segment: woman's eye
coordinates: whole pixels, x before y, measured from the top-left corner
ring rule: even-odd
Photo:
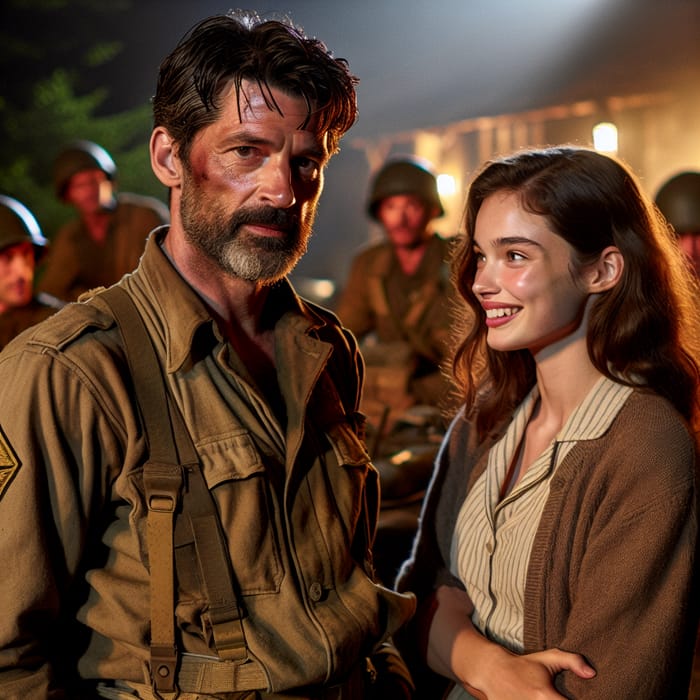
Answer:
[[[508,258],[511,260],[516,261],[520,261],[526,259],[525,255],[517,251],[509,251],[508,254]]]

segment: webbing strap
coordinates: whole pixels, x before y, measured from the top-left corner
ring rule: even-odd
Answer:
[[[116,286],[103,293],[102,297],[110,306],[121,332],[125,352],[131,371],[149,449],[149,459],[144,466],[144,485],[148,509],[147,524],[147,536],[150,576],[151,626],[150,655],[151,681],[157,690],[174,691],[177,665],[177,649],[175,639],[174,604],[174,520],[182,485],[182,470],[179,463],[168,410],[168,401],[163,402],[163,381],[160,367],[149,336],[138,312],[127,293]]]
[[[242,621],[244,613],[238,602],[228,555],[225,548],[216,508],[201,471],[195,448],[180,412],[167,388],[156,355],[140,314],[127,292],[118,287],[113,287],[102,293],[102,298],[108,303],[119,325],[132,374],[149,446],[150,458],[144,469],[144,482],[148,504],[148,542],[151,573],[151,666],[152,682],[157,690],[173,690],[178,656],[175,641],[175,608],[173,534],[174,516],[182,486],[184,464],[187,477],[187,487],[183,495],[183,512],[187,517],[194,538],[201,579],[205,586],[209,607],[208,613],[216,649],[221,658],[237,662],[246,661],[247,653]]]
[[[187,506],[187,511],[196,548],[200,577],[204,584],[209,604],[208,615],[216,649],[220,657],[225,660],[241,662],[247,659],[247,651],[242,620],[244,612],[239,605],[234,585],[233,575],[230,569],[230,561],[225,547],[218,516],[213,509],[214,505],[200,469],[195,469],[190,474]]]
[[[259,664],[251,663],[241,664],[202,657],[183,654],[179,678],[179,685],[182,691],[191,691],[195,690],[201,693],[216,693],[229,692],[232,687],[237,691],[244,691],[257,690],[267,687],[268,679]]]

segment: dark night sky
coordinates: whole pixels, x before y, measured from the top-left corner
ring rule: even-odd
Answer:
[[[700,0],[432,0],[259,0],[250,4],[262,14],[287,13],[310,34],[324,40],[336,56],[347,58],[354,73],[360,77],[358,122],[346,137],[341,152],[330,163],[311,250],[298,269],[302,274],[343,278],[354,250],[367,239],[370,224],[363,212],[369,171],[364,153],[353,147],[353,139],[369,138],[481,116],[490,116],[615,95],[651,92],[678,83],[700,86]],[[105,82],[111,96],[106,106],[119,112],[147,102],[153,93],[159,62],[186,30],[203,17],[228,10],[232,4],[215,0],[135,0],[132,9],[118,15],[110,29],[124,44],[124,49],[109,65]]]
[[[683,72],[700,69],[700,0],[439,0],[429,3],[412,0],[262,0],[253,6],[262,13],[287,13],[309,33],[323,39],[337,56],[345,57],[361,80],[359,91],[360,120],[351,133],[356,137],[367,137],[478,116],[520,111],[618,92],[643,92],[665,86]],[[230,3],[180,0],[148,0],[139,2],[120,19],[126,49],[114,63],[111,76],[115,99],[134,104],[151,96],[160,59],[193,23],[205,16],[230,9]]]
[[[361,118],[346,137],[341,153],[330,163],[311,250],[298,267],[298,273],[343,278],[353,251],[367,239],[369,223],[363,212],[369,171],[364,154],[351,147],[353,139],[374,137],[479,116],[515,112],[611,95],[653,91],[700,73],[700,0],[435,0],[429,3],[416,0],[261,0],[253,5],[261,14],[286,13],[309,33],[325,41],[336,56],[345,57],[361,80],[358,95]],[[205,16],[230,9],[229,3],[152,0],[141,2],[124,16],[122,31],[127,48],[112,66],[113,100],[128,107],[140,103],[152,94],[159,61],[190,26]]]

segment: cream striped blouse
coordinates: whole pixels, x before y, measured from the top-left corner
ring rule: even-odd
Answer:
[[[607,430],[632,390],[603,376],[595,385],[551,444],[528,469],[516,487],[499,503],[499,494],[509,466],[522,439],[528,421],[533,412],[539,393],[536,386],[520,405],[505,435],[490,451],[487,468],[467,495],[458,516],[451,546],[451,571],[463,582],[474,605],[473,623],[484,635],[517,653],[523,650],[524,591],[531,547],[549,491],[549,482],[555,470],[577,441],[597,438]],[[473,697],[461,688],[454,688],[448,700],[466,699]]]

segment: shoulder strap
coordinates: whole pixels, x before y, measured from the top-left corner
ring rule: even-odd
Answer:
[[[147,530],[150,576],[151,614],[151,680],[155,690],[172,692],[175,688],[178,654],[175,638],[175,609],[174,526],[178,506],[182,501],[182,516],[186,518],[195,540],[200,572],[209,602],[208,614],[217,651],[222,659],[242,662],[248,657],[242,623],[243,611],[236,596],[230,564],[220,527],[216,508],[201,471],[196,451],[181,414],[164,379],[161,367],[142,318],[128,293],[120,287],[111,287],[99,295],[110,308],[119,327],[133,380],[140,413],[148,444],[149,457],[144,467],[144,484],[148,509]]]

